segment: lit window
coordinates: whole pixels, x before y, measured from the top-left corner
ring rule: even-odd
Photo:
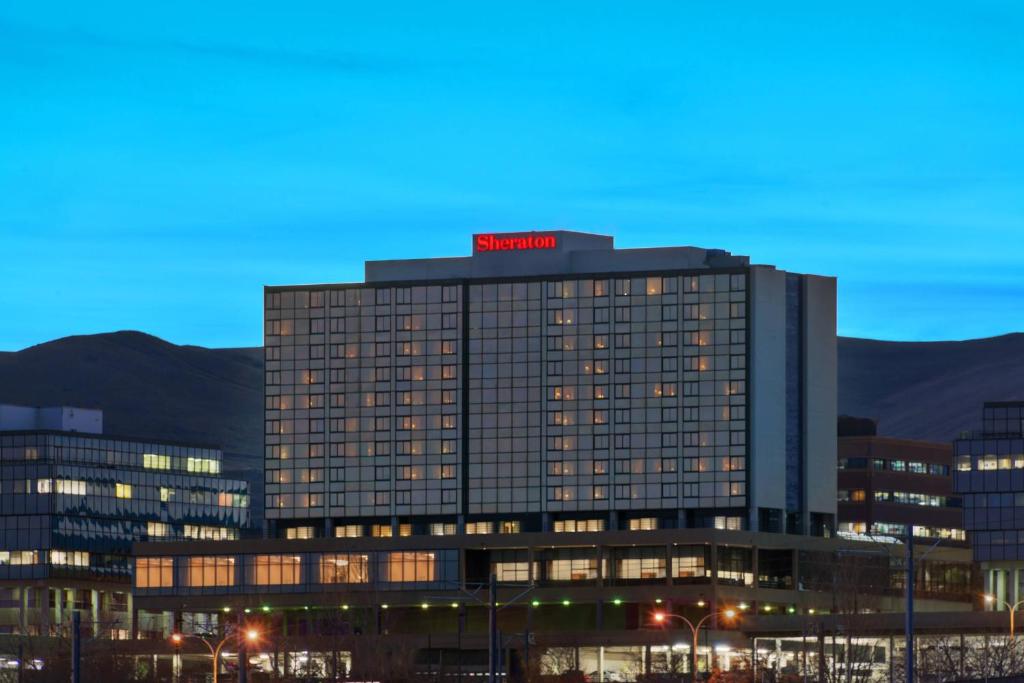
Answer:
[[[173,488],[165,487],[160,487],[159,490],[160,502],[170,502],[174,497],[175,491]]]
[[[222,527],[201,525],[194,525],[184,524],[183,534],[186,538],[204,540],[236,540],[238,537],[238,530],[236,529]]]
[[[115,486],[115,494],[117,498],[124,499],[128,499],[132,498],[132,485],[118,482]]]
[[[390,552],[388,556],[386,568],[387,574],[386,582],[427,582],[435,580],[435,554],[431,552]]]
[[[466,522],[466,529],[465,533],[468,535],[489,534],[493,533],[493,522],[480,521],[476,522]]]
[[[147,521],[147,535],[150,537],[164,537],[169,536],[171,532],[171,528],[169,524],[163,522],[151,521]]]
[[[455,523],[431,523],[429,529],[430,535],[437,536],[448,536],[456,534],[457,527]]]
[[[971,457],[970,455],[962,455],[956,457],[956,469],[959,471],[971,471],[972,468]]]
[[[300,526],[298,527],[291,527],[285,530],[285,537],[288,539],[309,539],[315,537],[315,531],[313,526]]]
[[[605,520],[601,519],[591,519],[587,520],[558,520],[553,523],[553,531],[557,533],[590,532],[595,532],[604,531],[605,525]]]
[[[186,584],[191,587],[202,587],[231,586],[235,585],[235,558],[226,556],[203,556],[188,558],[188,566],[186,578]]]
[[[326,554],[321,556],[319,564],[320,572],[320,583],[368,583],[368,555],[362,554]]]
[[[173,587],[173,558],[137,558],[135,562],[135,584],[137,588],[154,588]]]
[[[334,532],[335,537],[346,537],[350,538],[363,536],[363,527],[359,524],[352,524],[348,525],[343,525],[335,527]]]
[[[643,518],[629,519],[629,530],[634,531],[638,531],[657,530],[659,527],[659,520],[655,517],[647,517]]]
[[[499,523],[499,533],[506,534],[515,534],[520,532],[521,524],[519,520],[506,520]]]
[[[147,469],[152,469],[169,470],[171,467],[171,460],[170,456],[162,454],[144,453],[143,456],[143,467]]]
[[[54,565],[84,567],[89,567],[89,553],[85,551],[50,550],[50,564]]]
[[[37,492],[41,494],[47,494],[52,493],[52,480],[48,479],[37,479]]]
[[[295,585],[300,583],[301,557],[293,555],[257,555],[252,558],[252,584],[257,585]]]
[[[14,551],[0,551],[0,565],[25,565],[38,564],[38,551],[32,550],[16,550]]]
[[[392,528],[390,524],[373,524],[371,527],[371,537],[392,537]]]
[[[186,468],[188,472],[199,473],[216,474],[220,474],[220,462],[216,459],[189,457],[186,463]]]
[[[58,479],[54,481],[54,488],[57,494],[86,496],[86,482],[83,480],[76,480]]]
[[[492,565],[496,580],[500,582],[526,582],[530,580],[530,566],[529,562],[523,561],[521,562],[497,562]]]

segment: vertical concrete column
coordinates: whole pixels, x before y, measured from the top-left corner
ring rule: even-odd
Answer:
[[[665,585],[670,588],[673,584],[673,575],[672,570],[673,566],[674,546],[667,543],[665,546],[665,564],[666,570]]]
[[[717,613],[719,608],[718,589],[718,541],[713,541],[710,548],[710,566],[711,575],[709,604],[712,615],[709,626],[715,631],[718,627],[718,620]]]
[[[31,589],[27,586],[20,587],[19,614],[19,628],[22,635],[27,634],[28,618],[28,594]]]
[[[99,607],[100,593],[96,590],[89,590],[90,600],[90,613],[92,625],[91,632],[93,637],[98,636],[100,627],[99,620]]]
[[[47,636],[52,634],[52,615],[50,610],[49,601],[50,589],[48,585],[44,585],[40,590],[41,596],[41,602],[40,606],[41,616],[41,635]]]

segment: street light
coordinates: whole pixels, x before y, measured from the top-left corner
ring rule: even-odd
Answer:
[[[1012,644],[1015,640],[1015,611],[1022,605],[1024,605],[1024,599],[1012,604],[1006,601],[998,599],[995,595],[989,594],[984,594],[984,598],[985,602],[991,605],[1001,605],[1007,608],[1009,612],[1009,633]]]
[[[186,638],[191,638],[202,641],[211,652],[213,662],[212,663],[213,683],[218,683],[219,669],[219,656],[224,645],[230,640],[234,639],[238,641],[243,650],[246,643],[257,644],[260,638],[260,632],[255,628],[248,628],[243,633],[236,627],[228,630],[224,637],[215,645],[206,636],[199,634],[190,634],[175,632],[170,636],[171,644],[176,648],[180,648]],[[245,665],[240,662],[240,667]]]
[[[691,657],[691,664],[692,680],[697,681],[698,658],[697,654],[700,630],[709,619],[716,615],[720,615],[731,621],[736,618],[738,614],[736,610],[730,608],[716,612],[710,612],[695,623],[684,616],[659,610],[653,612],[653,622],[664,627],[673,617],[683,622],[690,628],[692,636]]]

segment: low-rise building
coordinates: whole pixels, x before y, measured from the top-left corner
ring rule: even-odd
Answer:
[[[952,467],[952,446],[948,444],[893,438],[865,434],[854,436],[840,436],[838,440],[838,527],[841,532],[875,535],[889,535],[902,538],[910,531],[916,539],[935,539],[949,545],[965,545],[967,540],[963,525],[961,498],[953,490]]]
[[[132,542],[147,540],[235,540],[249,523],[249,497],[245,482],[221,478],[221,452],[216,448],[104,435],[102,411],[70,407],[42,408],[2,405],[0,413],[0,634],[56,635],[75,610],[95,634],[127,639],[135,628],[130,583]]]

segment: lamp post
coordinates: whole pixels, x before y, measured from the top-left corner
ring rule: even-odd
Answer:
[[[697,681],[698,657],[698,646],[700,630],[709,619],[716,615],[720,615],[729,620],[736,619],[737,611],[733,609],[726,609],[716,612],[710,612],[695,623],[686,617],[678,614],[661,611],[655,611],[652,616],[654,623],[665,627],[672,618],[678,619],[686,624],[691,631],[692,636],[691,655],[691,672],[693,681]]]
[[[989,594],[983,596],[986,603],[992,605],[1001,605],[1007,608],[1009,612],[1009,634],[1012,645],[1015,640],[1015,611],[1022,605],[1024,605],[1024,599],[1012,604],[1006,601],[998,599],[995,595]]]
[[[254,644],[258,642],[260,637],[260,632],[254,628],[230,628],[222,639],[215,644],[203,634],[188,634],[177,632],[173,633],[170,638],[172,645],[176,648],[180,648],[186,638],[191,638],[202,641],[212,653],[212,663],[213,683],[218,683],[219,671],[219,657],[223,646],[231,640],[235,639],[244,653],[246,644]],[[239,662],[240,670],[245,666],[245,662]]]

